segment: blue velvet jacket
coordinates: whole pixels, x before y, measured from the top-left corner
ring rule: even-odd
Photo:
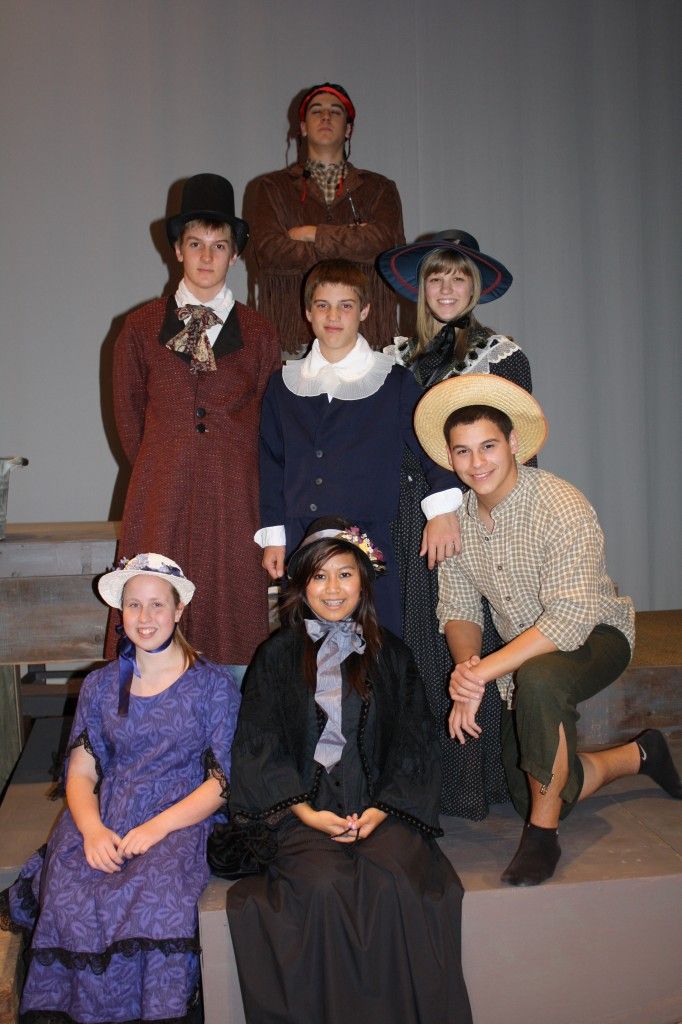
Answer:
[[[406,444],[418,456],[432,493],[459,486],[458,478],[432,461],[422,450],[413,431],[413,412],[422,392],[409,370],[395,365],[376,394],[354,401],[328,400],[327,396],[301,397],[287,390],[280,370],[271,377],[263,401],[260,432],[260,504],[261,526],[286,525],[288,551],[295,549],[309,523],[323,515],[342,516],[363,527],[386,554],[391,554],[390,523],[395,518],[399,505],[401,460]]]

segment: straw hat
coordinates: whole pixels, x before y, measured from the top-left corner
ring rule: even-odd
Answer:
[[[177,563],[162,555],[154,553],[139,554],[130,560],[122,559],[118,568],[103,575],[98,582],[98,591],[105,602],[112,607],[121,609],[123,589],[128,580],[138,575],[156,576],[165,580],[176,590],[183,605],[188,605],[195,591],[195,585],[185,577],[183,571]]]
[[[518,462],[525,463],[541,449],[548,435],[548,425],[541,407],[535,398],[521,387],[501,377],[491,374],[475,374],[471,373],[447,379],[431,387],[418,403],[414,416],[414,428],[420,443],[429,456],[440,465],[448,469],[447,448],[443,432],[445,422],[451,413],[462,408],[475,405],[487,405],[504,412],[510,417],[518,438],[519,446],[516,456]]]

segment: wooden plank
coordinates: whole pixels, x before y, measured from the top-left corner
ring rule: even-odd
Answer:
[[[0,580],[0,663],[8,663],[83,660],[102,659],[108,609],[94,593],[94,576],[63,576]]]
[[[626,742],[646,728],[659,728],[674,734],[682,731],[682,669],[676,666],[666,667],[641,668],[631,667],[617,680],[603,691],[580,705],[581,718],[578,723],[578,736],[580,748]]]
[[[16,524],[8,523],[6,529],[6,541],[55,543],[70,542],[75,540],[104,541],[118,538],[120,534],[120,521],[82,521],[80,522],[55,522]]]
[[[682,610],[670,610],[636,612],[636,641],[631,667],[682,666]]]
[[[6,537],[0,545],[0,579],[26,577],[75,575],[98,575],[113,565],[116,554],[116,546],[120,526],[119,522],[9,524]]]
[[[22,738],[18,668],[13,665],[0,665],[0,792],[4,789],[5,785],[11,774],[20,755],[22,746]]]

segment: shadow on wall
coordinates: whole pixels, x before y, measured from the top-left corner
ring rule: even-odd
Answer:
[[[112,380],[113,376],[113,355],[115,343],[127,316],[150,300],[145,299],[113,319],[102,343],[100,353],[100,406],[103,425],[107,442],[118,467],[108,513],[108,520],[115,521],[122,518],[126,494],[132,469],[125,456],[118,436],[114,413]],[[167,270],[168,280],[162,292],[163,297],[175,292],[181,276],[179,266],[166,236],[166,217],[151,222],[149,229],[153,245]],[[181,178],[169,187],[166,208],[168,216],[180,209],[183,185],[187,179]]]
[[[287,109],[287,131],[285,137],[284,166],[306,161],[306,146],[300,132],[299,111],[301,102],[310,90],[311,86],[307,86],[299,91],[292,99]],[[242,256],[247,271],[247,304],[253,308],[258,308],[259,269],[252,242],[246,248]],[[242,206],[242,217],[251,225],[255,220],[255,210],[260,182],[279,167],[259,175],[246,184]],[[300,296],[300,308],[302,320],[308,329],[303,300],[303,285],[304,281],[302,277]],[[309,338],[312,342],[312,332]]]

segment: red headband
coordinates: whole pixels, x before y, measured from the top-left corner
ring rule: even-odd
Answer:
[[[319,93],[323,92],[328,93],[336,97],[342,104],[347,114],[348,122],[353,123],[355,116],[355,109],[352,102],[348,96],[332,85],[328,84],[322,84],[311,89],[302,100],[299,109],[299,121],[304,121],[308,106],[313,97]]]

